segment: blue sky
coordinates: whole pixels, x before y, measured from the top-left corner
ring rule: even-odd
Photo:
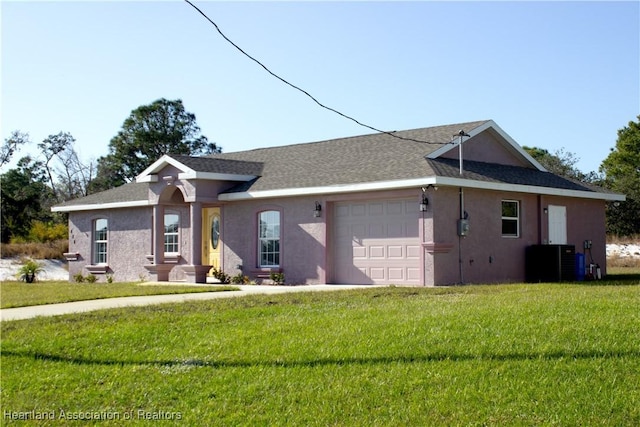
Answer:
[[[581,157],[577,166],[584,172],[596,170],[615,144],[617,131],[640,114],[640,2],[222,2],[193,0],[229,38],[276,73],[314,95],[321,102],[374,127],[387,130],[401,130],[492,118],[521,145],[536,146],[553,152],[562,148]],[[302,94],[279,82],[223,40],[211,25],[190,6],[183,1],[36,2],[4,0],[1,5],[2,67],[1,133],[3,140],[15,129],[30,133],[33,145],[62,130],[76,137],[76,147],[85,162],[107,154],[110,139],[115,136],[132,110],[160,98],[182,99],[187,110],[195,114],[203,133],[227,152],[365,134],[372,132],[318,106]]]

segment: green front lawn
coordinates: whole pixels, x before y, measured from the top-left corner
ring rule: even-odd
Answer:
[[[49,281],[45,282],[28,283],[20,282],[0,282],[0,308],[8,308],[86,300],[131,296],[204,292],[235,290],[238,288],[227,286],[149,285],[138,283],[71,283],[67,281]]]
[[[293,293],[100,311],[83,314],[2,323],[2,408],[12,414],[54,414],[57,425],[72,424],[59,417],[119,417],[99,425],[121,425],[130,416],[136,424],[146,424],[149,417],[179,419],[183,425],[355,425],[359,426],[438,425],[640,425],[640,286],[620,286],[603,282],[595,284],[565,284],[474,286],[432,289],[402,288],[374,288],[352,291]]]

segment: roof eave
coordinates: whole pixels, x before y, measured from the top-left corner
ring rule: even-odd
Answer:
[[[234,201],[310,195],[333,194],[353,193],[358,192],[402,189],[426,186],[430,184],[437,185],[511,192],[559,196],[610,201],[623,201],[627,198],[621,194],[590,191],[571,190],[538,186],[489,182],[461,178],[439,177],[431,176],[404,180],[382,181],[366,183],[357,183],[346,185],[324,186],[297,188],[289,188],[273,190],[251,191],[232,193],[221,193],[218,198],[222,201]]]
[[[96,210],[115,209],[119,208],[142,207],[151,206],[148,200],[140,200],[136,201],[118,202],[109,203],[87,204],[69,205],[55,206],[51,208],[51,212],[64,212],[87,211]]]

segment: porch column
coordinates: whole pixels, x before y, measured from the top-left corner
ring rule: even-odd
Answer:
[[[202,265],[202,204],[199,202],[190,203],[191,245],[191,265]]]
[[[155,205],[153,208],[153,263],[157,265],[162,264],[164,260],[164,210],[163,206],[159,205]]]

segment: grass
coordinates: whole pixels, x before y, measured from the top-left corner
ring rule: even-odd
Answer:
[[[149,285],[137,283],[114,283],[110,284],[98,283],[72,283],[65,281],[53,281],[29,283],[7,281],[0,283],[0,308],[6,308],[97,299],[131,296],[189,293],[236,290],[236,287],[228,286],[200,286],[178,285],[174,286],[168,285]]]
[[[60,418],[61,413],[119,417],[100,425],[121,425],[129,415],[133,425],[147,424],[146,417],[179,419],[183,425],[345,425],[368,426],[427,425],[640,425],[640,286],[620,280],[574,284],[471,286],[447,288],[374,288],[355,291],[315,292],[249,297],[112,310],[22,321],[2,322],[2,411],[53,412],[58,426],[74,423]]]

